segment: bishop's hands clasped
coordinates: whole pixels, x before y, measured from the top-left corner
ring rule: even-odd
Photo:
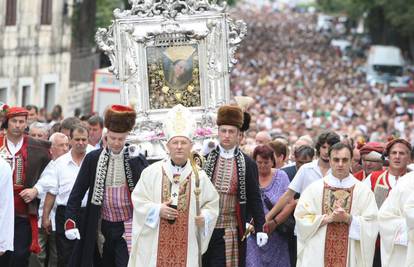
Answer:
[[[175,220],[178,216],[178,211],[175,209],[169,206],[171,204],[171,200],[170,200],[161,204],[160,213],[160,217],[167,220]]]

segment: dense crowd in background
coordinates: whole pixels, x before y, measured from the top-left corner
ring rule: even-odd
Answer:
[[[268,131],[274,136],[283,135],[293,143],[300,136],[308,134],[313,137],[325,129],[334,130],[341,134],[356,138],[362,136],[373,141],[383,141],[390,135],[400,136],[412,142],[414,138],[412,115],[414,111],[404,100],[395,95],[383,84],[367,84],[364,72],[359,71],[365,62],[365,58],[353,57],[345,61],[334,47],[330,46],[331,36],[316,31],[316,14],[287,12],[282,13],[268,9],[256,9],[251,6],[235,10],[233,16],[246,21],[248,28],[248,34],[238,50],[238,61],[231,75],[231,85],[234,95],[245,95],[254,97],[256,103],[248,110],[252,116],[252,122],[248,136],[253,138],[257,132],[263,130]],[[345,37],[354,40],[353,36]]]
[[[316,31],[316,15],[311,13],[279,12],[269,9],[260,9],[250,6],[241,6],[233,10],[232,17],[246,21],[248,32],[237,53],[238,62],[231,73],[231,86],[233,95],[244,95],[253,97],[255,101],[248,111],[252,117],[248,138],[254,138],[258,131],[267,131],[273,136],[285,136],[292,145],[301,135],[308,135],[314,138],[326,128],[357,140],[359,136],[372,141],[385,141],[389,135],[398,136],[414,142],[413,107],[397,95],[386,85],[378,83],[367,83],[365,75],[361,70],[365,63],[366,58],[353,56],[344,60],[335,48],[330,45],[331,36]],[[62,107],[58,104],[49,113],[43,108],[36,108],[38,113],[37,120],[44,123],[50,127],[65,117],[73,116],[86,121],[91,114],[81,114],[81,109],[76,109],[73,114],[62,114]],[[347,39],[354,39],[348,35]]]

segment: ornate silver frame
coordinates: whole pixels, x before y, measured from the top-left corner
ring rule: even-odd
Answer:
[[[114,10],[114,19],[112,25],[107,29],[99,28],[95,38],[99,48],[104,51],[111,61],[110,71],[119,79],[122,85],[121,98],[123,103],[135,106],[138,116],[135,132],[137,136],[146,131],[162,132],[161,122],[168,109],[151,109],[149,103],[148,62],[146,50],[149,47],[196,44],[198,48],[198,53],[201,105],[190,107],[196,117],[200,127],[210,127],[215,128],[215,112],[218,107],[230,101],[229,73],[233,65],[237,62],[235,58],[235,52],[246,33],[246,24],[242,21],[233,21],[226,12],[226,2],[219,4],[215,1],[199,0],[129,0],[133,8],[124,11]]]

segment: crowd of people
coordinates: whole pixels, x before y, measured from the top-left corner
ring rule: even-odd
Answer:
[[[313,137],[325,129],[331,129],[354,138],[361,136],[373,141],[382,141],[390,135],[400,136],[410,141],[414,141],[412,116],[413,111],[407,102],[395,95],[383,84],[368,84],[364,73],[359,71],[365,64],[365,58],[354,57],[344,61],[330,44],[331,36],[316,31],[316,15],[307,13],[281,12],[274,12],[270,9],[258,9],[251,6],[241,7],[232,13],[235,18],[244,20],[248,26],[248,33],[237,53],[238,62],[231,74],[231,85],[234,95],[246,95],[254,98],[255,102],[249,110],[252,116],[251,130],[248,135],[254,138],[257,131],[269,131],[272,136],[284,135],[294,142],[299,136],[308,134]],[[345,38],[355,39],[352,35]]]
[[[136,122],[136,111],[129,106],[111,105],[102,117],[98,115],[64,117],[58,105],[49,117],[41,115],[36,106],[16,107],[2,106],[0,110],[0,185],[3,191],[0,195],[0,266],[212,266],[387,266],[412,266],[414,262],[412,234],[414,230],[414,180],[411,173],[413,158],[413,132],[412,111],[406,102],[390,94],[382,84],[366,84],[364,75],[355,70],[364,62],[359,58],[343,61],[329,45],[328,36],[316,33],[313,14],[265,12],[239,7],[235,15],[245,20],[249,26],[249,34],[238,55],[240,61],[232,73],[231,83],[234,95],[252,96],[252,106],[223,105],[217,111],[217,139],[206,141],[198,167],[192,159],[196,123],[190,110],[180,104],[171,108],[164,118],[163,126],[168,156],[150,165],[143,154],[125,140]]]
[[[143,154],[132,148],[126,141],[127,136],[135,125],[136,111],[127,106],[111,105],[103,118],[96,115],[83,122],[75,117],[65,118],[57,132],[40,133],[35,116],[29,126],[29,111],[21,107],[5,107],[0,144],[1,183],[6,191],[2,195],[0,219],[1,230],[0,262],[2,266],[198,266],[360,266],[411,266],[414,261],[409,249],[414,245],[409,237],[414,228],[414,180],[410,171],[413,150],[409,141],[398,137],[384,142],[369,142],[356,146],[350,138],[345,138],[334,131],[325,131],[313,139],[306,135],[300,136],[291,147],[284,137],[272,138],[268,132],[257,132],[252,154],[241,145],[247,136],[251,117],[237,105],[226,105],[219,108],[217,114],[218,140],[197,167],[191,158],[196,123],[190,110],[179,104],[168,112],[164,124],[168,157],[149,165]]]

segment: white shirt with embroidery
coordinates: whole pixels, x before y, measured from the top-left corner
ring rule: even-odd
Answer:
[[[231,148],[233,149],[224,149],[219,143],[220,156],[226,159],[229,159],[234,157],[234,152],[236,148],[236,147]]]
[[[0,187],[2,191],[0,195],[0,252],[4,252],[8,250],[13,252],[14,226],[14,206],[13,187],[13,183],[12,174],[10,166],[4,159],[0,158]]]

